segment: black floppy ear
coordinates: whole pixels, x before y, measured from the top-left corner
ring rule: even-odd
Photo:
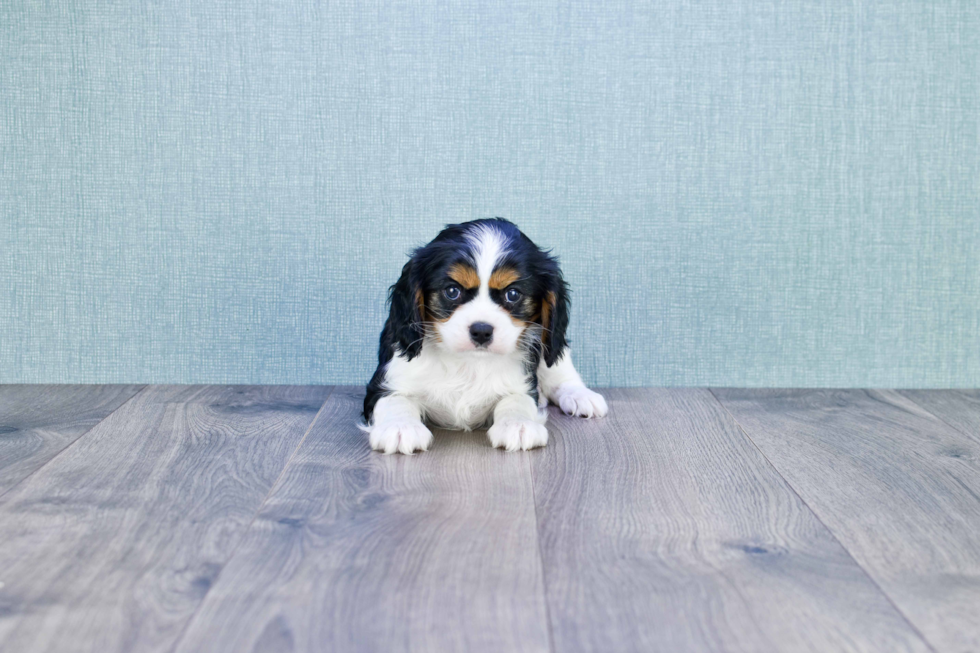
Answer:
[[[553,366],[562,355],[569,344],[566,338],[566,332],[569,321],[570,300],[568,287],[557,265],[554,261],[554,269],[545,275],[546,281],[546,287],[541,309],[542,326],[544,330],[542,335],[543,353],[545,362],[548,367]]]
[[[414,257],[403,268],[400,278],[389,290],[389,299],[390,309],[387,327],[393,340],[397,343],[402,352],[411,360],[421,352],[424,334],[423,316],[424,312],[424,299],[420,277],[416,269]]]

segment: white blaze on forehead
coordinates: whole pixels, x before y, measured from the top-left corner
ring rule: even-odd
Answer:
[[[506,252],[504,235],[498,230],[488,225],[480,225],[470,232],[467,237],[474,248],[478,275],[480,280],[480,294],[487,294],[489,280],[496,265]]]

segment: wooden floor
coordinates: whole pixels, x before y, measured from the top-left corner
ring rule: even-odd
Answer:
[[[431,451],[411,457],[372,453],[355,425],[363,391],[344,387],[92,386],[0,386],[0,648],[4,653],[84,651],[600,651],[980,651],[980,391],[930,391],[633,389],[606,391],[611,414],[603,420],[570,419],[551,409],[551,443],[542,450],[512,454],[490,448],[483,433],[438,432]]]

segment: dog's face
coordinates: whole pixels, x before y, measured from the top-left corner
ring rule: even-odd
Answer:
[[[500,218],[448,226],[429,244],[415,252],[391,292],[392,309],[389,326],[401,329],[400,346],[410,359],[419,353],[422,346],[432,346],[463,355],[509,355],[518,352],[541,352],[550,365],[558,357],[565,346],[568,304],[567,291],[556,260],[541,250],[511,223]]]
[[[444,264],[430,271],[424,291],[425,315],[437,337],[435,343],[453,352],[471,352],[508,355],[518,350],[518,340],[530,329],[535,329],[541,308],[539,293],[529,268],[527,253],[515,251],[517,243],[508,243],[505,234],[498,229],[485,225],[471,230],[458,245],[456,255],[447,258],[448,267]]]

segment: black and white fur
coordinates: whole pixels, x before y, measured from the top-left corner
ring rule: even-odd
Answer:
[[[489,426],[488,435],[492,445],[512,452],[546,445],[548,438],[545,407],[549,399],[566,413],[586,417],[602,417],[608,412],[604,397],[588,389],[573,366],[565,335],[569,319],[569,293],[556,259],[540,249],[511,222],[501,219],[484,219],[446,227],[432,242],[416,250],[389,293],[390,312],[380,337],[378,368],[367,386],[363,414],[372,449],[407,454],[430,447],[433,436],[422,420],[444,428],[468,430]]]

